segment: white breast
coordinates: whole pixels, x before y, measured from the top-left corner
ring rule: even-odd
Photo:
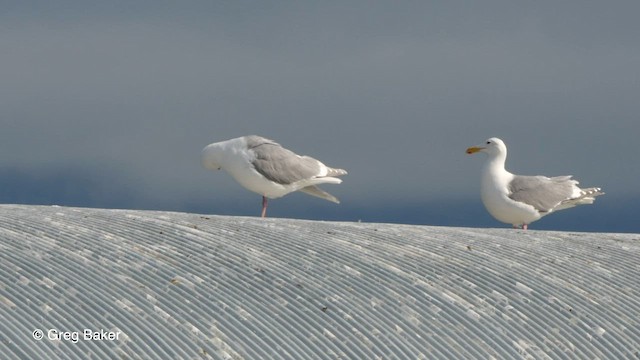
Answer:
[[[517,225],[527,224],[540,218],[539,212],[531,206],[526,204],[514,201],[508,197],[509,194],[508,185],[513,177],[512,174],[503,169],[487,166],[483,171],[481,185],[481,197],[484,205],[489,213],[498,220],[507,223]]]
[[[247,189],[269,198],[276,198],[281,197],[293,191],[289,186],[284,185],[273,182],[267,179],[254,169],[252,165],[253,155],[251,152],[242,151],[240,152],[230,152],[225,162],[224,170],[228,172],[237,182]]]

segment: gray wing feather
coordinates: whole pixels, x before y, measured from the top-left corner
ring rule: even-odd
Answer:
[[[532,206],[541,212],[548,212],[564,201],[571,198],[573,194],[575,185],[577,181],[571,180],[571,176],[562,176],[550,178],[542,176],[518,176],[516,175],[509,185],[509,197],[515,201],[523,202]]]
[[[313,196],[319,197],[335,203],[340,203],[340,201],[334,196],[323,190],[322,190],[316,186],[308,186],[301,189],[299,190]]]
[[[301,180],[313,178],[317,176],[320,170],[320,166],[317,160],[307,156],[299,156],[291,151],[270,140],[255,136],[248,137],[247,143],[250,149],[255,153],[256,157],[252,164],[258,172],[270,180],[282,184],[291,184]]]

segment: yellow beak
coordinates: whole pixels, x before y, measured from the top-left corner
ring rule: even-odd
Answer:
[[[467,154],[472,154],[480,151],[484,149],[483,147],[469,147],[466,151]]]

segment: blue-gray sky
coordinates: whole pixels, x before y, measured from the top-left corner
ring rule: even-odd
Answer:
[[[479,173],[483,156],[466,156],[463,150],[492,136],[502,137],[509,147],[508,169],[519,174],[573,175],[585,186],[600,186],[608,193],[593,204],[559,213],[535,223],[532,228],[638,232],[640,166],[636,157],[640,127],[640,30],[638,1],[570,1],[564,2],[340,1],[301,2],[205,1],[168,2],[146,1],[87,2],[71,1],[4,2],[0,20],[0,125],[0,201],[7,202],[177,210],[239,215],[257,215],[261,198],[243,189],[224,173],[206,171],[199,164],[200,149],[209,143],[252,133],[272,138],[294,151],[319,158],[329,165],[350,170],[342,185],[323,187],[343,200],[340,206],[298,193],[270,202],[270,216],[476,226],[504,226],[486,215],[479,200]]]

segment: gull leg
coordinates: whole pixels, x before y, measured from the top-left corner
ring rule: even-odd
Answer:
[[[266,217],[267,201],[267,199],[264,195],[262,198],[262,209],[261,216],[262,218]]]
[[[525,230],[529,229],[528,228],[528,223],[527,225],[526,223],[522,225],[522,229]]]

